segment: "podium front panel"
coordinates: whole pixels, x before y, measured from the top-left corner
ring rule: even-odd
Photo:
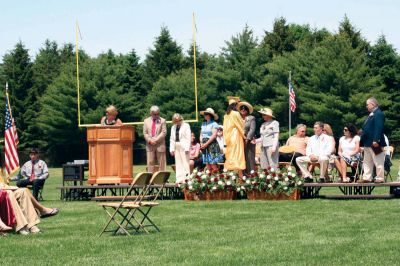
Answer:
[[[96,127],[88,128],[87,136],[89,144],[89,184],[107,184],[130,183],[132,182],[132,167],[133,163],[132,148],[132,143],[134,136],[134,128],[130,126],[123,126],[119,127]]]

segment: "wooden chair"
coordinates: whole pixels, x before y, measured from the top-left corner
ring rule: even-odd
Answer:
[[[384,178],[386,183],[387,181],[388,183],[388,179],[390,176],[390,180],[393,181],[393,179],[391,175],[390,171],[385,171]],[[387,149],[389,150],[390,154],[390,161],[392,161],[393,154],[394,152],[394,148],[393,146],[389,146]],[[385,149],[386,151],[386,146]]]
[[[138,230],[143,229],[146,233],[150,233],[145,227],[153,227],[159,232],[161,231],[152,220],[149,216],[149,214],[153,207],[160,205],[157,201],[170,176],[171,172],[160,171],[155,173],[154,173],[150,181],[150,185],[154,191],[153,195],[153,199],[148,201],[143,201],[139,204],[143,207],[136,210],[136,211],[140,212],[143,216],[141,221],[137,224],[139,224]],[[150,191],[149,195],[152,193]]]
[[[137,223],[139,223],[137,219],[131,214],[141,207],[141,203],[143,199],[146,195],[148,191],[152,173],[138,173],[135,177],[132,183],[127,192],[124,196],[120,202],[106,202],[98,204],[103,207],[103,208],[110,218],[101,232],[99,237],[105,232],[113,232],[114,236],[119,231],[124,233],[129,236],[132,234],[128,232],[131,228],[138,232],[137,226],[133,225],[132,219]],[[141,186],[142,190],[136,198],[132,201],[127,201],[127,199],[130,195],[135,186]],[[111,224],[112,220],[117,226],[115,229],[106,230]]]

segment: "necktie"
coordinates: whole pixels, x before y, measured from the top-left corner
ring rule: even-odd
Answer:
[[[35,178],[34,167],[34,163],[32,160],[32,169],[30,177],[29,181],[30,179],[31,183]]]
[[[153,119],[152,128],[152,137],[155,137],[156,133],[156,119]]]

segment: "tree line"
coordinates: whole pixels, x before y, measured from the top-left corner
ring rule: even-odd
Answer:
[[[378,99],[386,116],[385,131],[390,139],[400,140],[400,130],[397,125],[400,118],[400,56],[390,43],[381,35],[374,45],[367,41],[345,15],[336,33],[324,29],[312,28],[308,25],[290,24],[282,17],[275,19],[272,31],[266,31],[259,40],[255,37],[252,29],[246,25],[243,30],[227,41],[219,54],[210,54],[196,47],[196,60],[198,84],[198,101],[200,110],[211,106],[222,118],[226,105],[226,96],[231,95],[239,96],[256,107],[267,106],[272,108],[281,126],[281,140],[288,138],[288,74],[290,70],[296,95],[297,109],[292,115],[292,125],[303,123],[311,127],[316,120],[330,123],[337,138],[341,135],[343,126],[347,122],[353,122],[360,128],[366,116],[365,100],[372,95]],[[84,50],[80,50],[81,124],[97,124],[109,104],[117,106],[122,121],[142,121],[148,114],[150,105],[158,105],[161,109],[161,115],[169,120],[175,112],[181,113],[187,120],[195,118],[193,67],[193,46],[187,52],[175,41],[166,27],[162,27],[159,35],[155,39],[154,44],[142,61],[133,49],[128,54],[116,54],[111,50],[91,58]],[[87,157],[86,129],[78,128],[77,115],[76,69],[74,45],[68,43],[61,45],[47,39],[34,58],[29,57],[29,52],[21,41],[3,57],[3,62],[0,66],[0,84],[9,83],[11,104],[20,139],[19,150],[25,150],[34,145],[44,151],[52,164],[59,164],[75,158]],[[143,146],[141,127],[137,126],[137,147]],[[201,122],[191,125],[193,131],[198,132]],[[4,111],[0,117],[4,126]],[[262,117],[255,115],[260,123]],[[4,100],[0,104],[4,109]]]

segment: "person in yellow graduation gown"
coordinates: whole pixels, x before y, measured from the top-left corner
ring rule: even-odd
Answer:
[[[224,166],[225,169],[230,170],[238,171],[240,177],[243,171],[246,167],[244,149],[244,141],[245,137],[244,132],[244,121],[241,116],[239,112],[236,110],[236,106],[240,99],[237,97],[228,97],[229,101],[229,105],[225,114],[223,123],[224,133],[224,137],[226,145],[225,158],[226,158]]]

